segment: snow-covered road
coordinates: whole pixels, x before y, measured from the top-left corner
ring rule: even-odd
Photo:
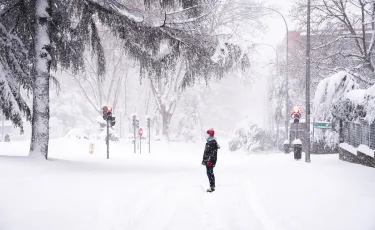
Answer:
[[[111,159],[105,160],[104,144],[97,144],[94,155],[88,155],[88,141],[70,141],[61,139],[51,141],[51,161],[42,161],[21,157],[0,156],[0,230],[84,229],[168,230],[250,229],[255,230],[330,230],[334,229],[347,230],[375,230],[375,173],[374,169],[339,161],[337,155],[317,156],[313,155],[311,164],[293,160],[292,156],[279,153],[251,155],[226,151],[225,147],[220,152],[215,174],[217,182],[217,190],[213,193],[204,192],[208,185],[204,167],[200,165],[203,146],[173,143],[169,144],[155,143],[153,153],[133,154],[131,145],[114,144],[111,148]],[[22,155],[27,153],[28,143],[14,143],[0,143],[0,155]]]

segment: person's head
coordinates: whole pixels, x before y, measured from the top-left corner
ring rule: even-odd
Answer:
[[[214,137],[215,132],[213,128],[209,128],[211,129],[208,129],[206,133],[207,133],[206,138],[207,139],[212,138],[210,137]]]

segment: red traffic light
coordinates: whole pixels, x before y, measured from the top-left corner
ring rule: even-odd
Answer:
[[[112,107],[110,106],[104,106],[104,110],[107,112],[112,112]]]
[[[106,120],[112,116],[112,107],[110,106],[103,106],[103,119]]]
[[[295,123],[299,122],[299,120],[301,117],[301,115],[300,110],[298,106],[296,106],[293,108],[292,117],[293,118]]]

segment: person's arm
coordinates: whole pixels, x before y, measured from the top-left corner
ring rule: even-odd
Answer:
[[[204,152],[202,161],[202,165],[205,165],[206,163],[209,159],[208,153],[209,153],[208,145],[206,144]]]

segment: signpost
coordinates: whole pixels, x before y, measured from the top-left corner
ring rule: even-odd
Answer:
[[[150,117],[147,116],[146,118],[147,120],[148,134],[148,138],[149,152],[150,154],[150,148],[151,150],[150,145],[150,135],[151,133],[150,128],[150,124],[151,120]]]
[[[138,135],[139,133],[140,141],[140,155],[141,153],[141,141],[143,134],[143,129],[141,128],[139,128]]]
[[[318,121],[320,122],[314,122],[313,125],[315,128],[326,129],[331,129],[332,127],[332,123],[330,122],[324,122]]]
[[[137,119],[135,114],[133,114],[133,121],[134,135],[134,153],[136,153],[136,131],[137,123],[136,121]]]

